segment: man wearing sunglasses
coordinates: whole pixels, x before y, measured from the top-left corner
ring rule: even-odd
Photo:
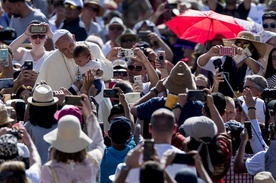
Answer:
[[[86,31],[84,23],[82,21],[79,16],[81,14],[83,6],[83,1],[81,0],[66,0],[64,1],[65,13],[65,19],[61,24],[59,28],[60,29],[65,29],[75,35],[76,42],[77,41],[84,41],[87,37],[88,36]]]
[[[270,12],[265,12],[262,17],[263,25],[262,23],[264,30],[274,32],[276,32],[276,12],[274,11],[268,11]]]

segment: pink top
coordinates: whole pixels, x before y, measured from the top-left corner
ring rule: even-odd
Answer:
[[[46,162],[42,167],[40,178],[40,183],[97,183],[97,177],[99,173],[101,160],[104,152],[105,147],[101,130],[98,120],[92,112],[88,116],[86,120],[87,126],[87,134],[93,141],[87,148],[88,153],[88,157],[82,162],[73,164],[74,163],[64,163],[53,161]],[[53,167],[52,171],[50,167]]]

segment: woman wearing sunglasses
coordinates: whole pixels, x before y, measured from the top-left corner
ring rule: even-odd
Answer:
[[[10,45],[11,48],[14,54],[14,60],[18,61],[22,66],[26,60],[32,60],[33,62],[33,69],[38,72],[39,72],[40,69],[43,63],[47,57],[51,52],[52,51],[46,51],[44,45],[48,36],[52,39],[53,34],[48,24],[37,20],[35,20],[30,23],[25,32],[21,35],[16,38]],[[32,49],[29,50],[25,48],[21,47],[21,45],[27,40],[31,43]]]

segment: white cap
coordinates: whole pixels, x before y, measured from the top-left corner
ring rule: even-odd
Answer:
[[[117,17],[113,17],[110,22],[107,26],[107,30],[108,29],[110,25],[118,25],[121,26],[125,31],[126,28],[121,18]]]
[[[53,35],[53,43],[56,44],[57,40],[64,35],[68,34],[71,35],[71,34],[68,30],[64,29],[59,29],[55,31]]]
[[[274,37],[276,37],[276,33],[269,31],[263,31],[259,33],[260,35],[260,42],[266,43],[268,40]]]
[[[68,3],[78,7],[82,7],[83,9],[83,1],[81,0],[65,0],[64,3]]]

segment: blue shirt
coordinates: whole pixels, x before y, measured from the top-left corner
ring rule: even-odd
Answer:
[[[137,117],[142,120],[148,119],[149,120],[150,119],[153,112],[158,109],[166,107],[165,106],[166,98],[160,97],[155,97],[141,104],[137,107]],[[187,119],[194,116],[200,116],[202,115],[202,111],[203,103],[200,101],[187,101],[187,102],[183,107],[182,111],[179,118],[178,125],[179,127]]]

